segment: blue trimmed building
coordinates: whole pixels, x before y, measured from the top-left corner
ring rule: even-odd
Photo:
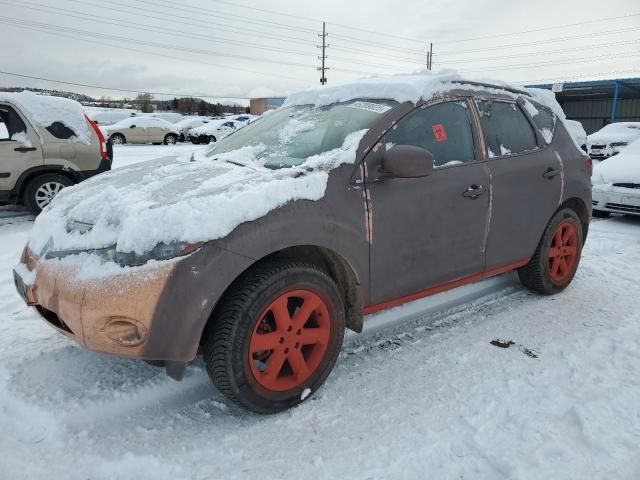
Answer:
[[[550,84],[527,85],[527,86],[552,90],[556,92],[556,97],[568,118],[580,121],[588,134],[593,133],[609,123],[627,121],[640,121],[640,77],[632,78],[587,81]]]

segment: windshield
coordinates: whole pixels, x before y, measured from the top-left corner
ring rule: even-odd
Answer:
[[[378,119],[381,114],[392,108],[395,102],[385,100],[377,101],[351,101],[319,108],[309,105],[291,107],[275,111],[248,125],[220,141],[207,155],[212,156],[249,146],[258,147],[256,157],[270,168],[280,168],[300,165],[309,157],[340,147],[350,133],[369,128]]]

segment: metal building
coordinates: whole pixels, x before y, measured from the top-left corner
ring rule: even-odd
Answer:
[[[533,85],[527,86],[548,89],[554,91],[557,99],[569,119],[580,121],[588,134],[595,132],[607,124],[614,122],[631,121],[640,121],[640,78],[617,79]]]

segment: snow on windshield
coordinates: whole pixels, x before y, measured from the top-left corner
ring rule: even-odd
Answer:
[[[169,243],[176,241],[192,242],[212,240],[224,237],[242,223],[257,219],[288,202],[301,199],[318,200],[324,196],[330,170],[341,165],[355,162],[357,148],[366,130],[351,133],[338,148],[309,157],[299,168],[271,169],[264,166],[265,161],[258,158],[263,146],[247,146],[212,158],[202,154],[195,157],[174,158],[142,163],[110,172],[90,179],[78,185],[64,189],[36,220],[29,238],[29,248],[38,255],[51,250],[85,250],[116,245],[118,251],[143,253],[161,242]],[[68,224],[70,220],[94,224],[89,232],[69,231]]]
[[[91,133],[81,105],[76,101],[65,98],[41,95],[26,90],[18,93],[0,93],[0,101],[6,101],[12,103],[26,115],[31,123],[40,128],[45,129],[55,122],[60,122],[73,131],[76,134],[70,138],[69,141],[81,143],[90,144],[91,140]],[[40,130],[37,134],[41,135]]]

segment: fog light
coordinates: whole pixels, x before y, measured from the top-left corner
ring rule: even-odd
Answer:
[[[130,347],[139,345],[145,340],[146,334],[146,328],[141,324],[135,320],[127,318],[113,318],[107,322],[103,328],[103,331],[108,338],[119,345]]]

